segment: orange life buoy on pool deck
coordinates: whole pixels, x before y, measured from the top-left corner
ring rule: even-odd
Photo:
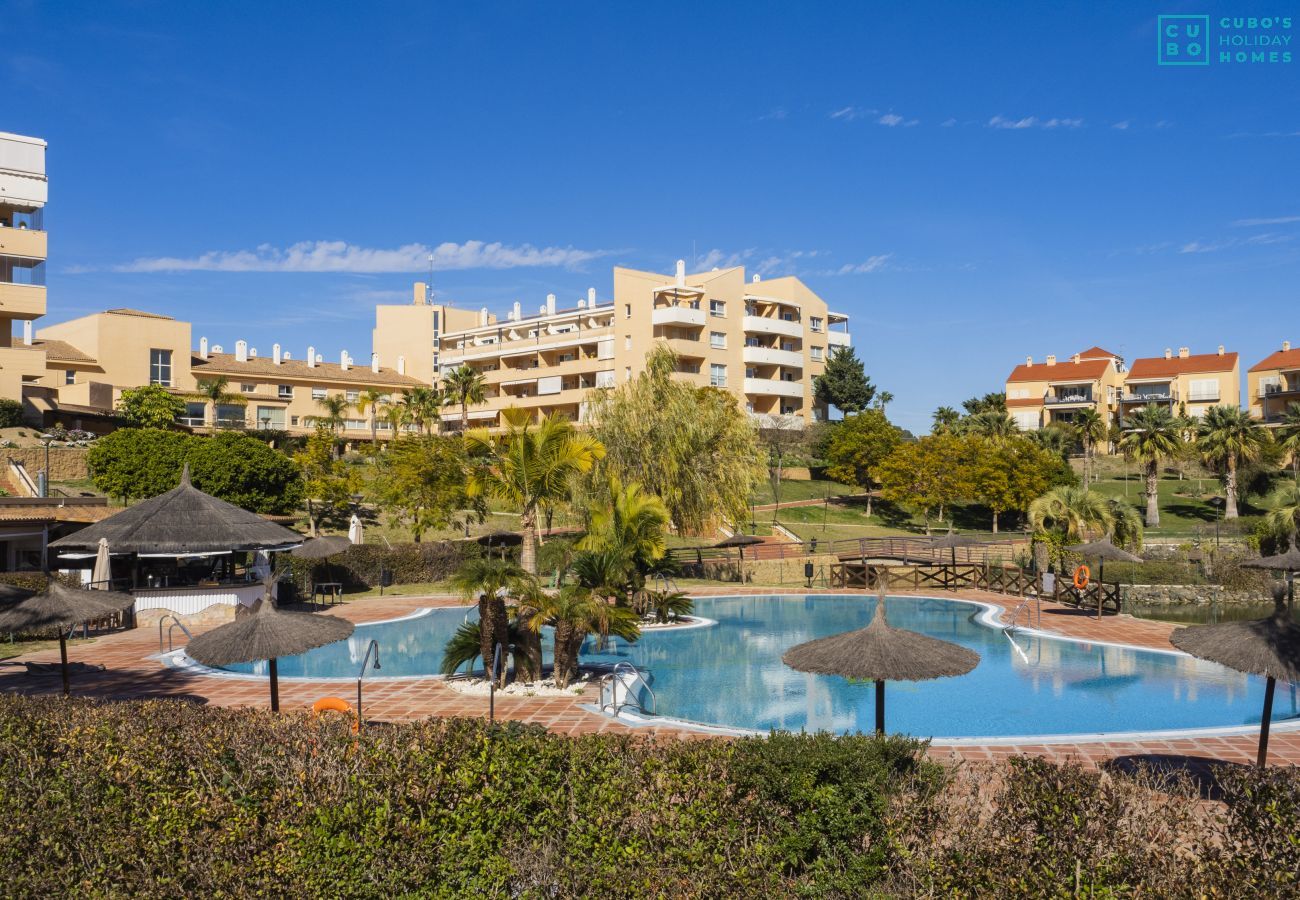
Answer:
[[[352,707],[347,701],[337,697],[326,697],[318,700],[312,706],[312,712],[317,715],[327,711],[339,712],[352,717],[352,729],[355,733],[359,731],[359,719]]]
[[[1082,590],[1088,585],[1090,578],[1090,571],[1087,565],[1080,565],[1074,572],[1073,584],[1078,589]]]

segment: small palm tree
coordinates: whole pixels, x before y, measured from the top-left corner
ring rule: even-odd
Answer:
[[[1143,545],[1144,532],[1141,514],[1124,498],[1112,498],[1106,501],[1111,521],[1108,535],[1116,546],[1137,552]]]
[[[479,654],[484,662],[485,672],[491,668],[495,646],[499,644],[508,650],[510,646],[509,621],[505,600],[507,596],[520,594],[531,590],[533,579],[512,561],[489,557],[467,560],[451,578],[452,587],[466,599],[475,601],[478,608],[480,628]],[[505,673],[501,672],[500,679],[502,687],[505,682]]]
[[[551,594],[541,594],[538,600],[539,606],[526,624],[529,629],[538,634],[546,625],[554,628],[553,675],[557,688],[567,688],[578,670],[580,648],[588,634],[596,634],[603,638],[613,634],[633,642],[641,635],[636,615],[631,609],[614,605],[592,595],[591,591],[579,585],[568,584]]]
[[[1182,447],[1182,436],[1176,421],[1168,409],[1154,404],[1137,410],[1123,422],[1124,433],[1119,442],[1120,448],[1127,457],[1144,465],[1146,481],[1145,491],[1147,504],[1145,522],[1147,528],[1159,527],[1159,509],[1158,486],[1161,463],[1179,454]]]
[[[1102,415],[1092,408],[1087,408],[1080,411],[1075,417],[1074,425],[1083,449],[1085,470],[1084,481],[1084,488],[1087,489],[1092,479],[1093,460],[1097,444],[1105,440],[1109,430]]]
[[[537,562],[537,518],[539,509],[568,495],[571,477],[587,472],[604,454],[604,446],[592,436],[577,431],[570,421],[553,413],[534,425],[530,412],[511,407],[502,412],[507,431],[501,435],[482,430],[468,432],[465,437],[468,453],[479,462],[467,477],[467,492],[471,497],[488,496],[511,503],[520,509],[523,540],[521,563],[526,571],[535,575]]]
[[[318,422],[336,434],[341,431],[345,419],[345,415],[350,406],[344,394],[330,394],[316,401],[317,406],[323,410],[325,415],[318,417]]]
[[[956,409],[946,406],[940,406],[933,414],[932,434],[947,434],[956,431],[961,420],[960,414]]]
[[[1292,485],[1282,489],[1269,505],[1265,520],[1267,526],[1275,536],[1286,539],[1290,548],[1294,550],[1300,550],[1298,539],[1300,532],[1300,485]]]
[[[624,486],[617,478],[610,478],[612,500],[606,504],[595,504],[590,511],[590,526],[587,534],[575,545],[581,550],[612,551],[622,555],[628,562],[637,577],[632,589],[639,588],[651,566],[665,555],[667,549],[666,536],[669,514],[662,500],[635,483]]]
[[[1197,446],[1206,461],[1222,468],[1225,497],[1225,519],[1238,519],[1238,496],[1237,473],[1239,463],[1256,460],[1272,438],[1260,422],[1238,407],[1225,404],[1211,407],[1206,411],[1198,429]]]
[[[652,591],[647,594],[647,608],[653,611],[656,622],[662,624],[688,616],[693,612],[693,601],[685,592],[675,591]]]
[[[446,406],[460,406],[462,434],[467,430],[469,406],[485,403],[485,379],[481,373],[469,365],[462,365],[446,375],[443,381],[443,401]]]
[[[1052,490],[1033,501],[1029,507],[1028,516],[1031,527],[1038,531],[1056,531],[1068,542],[1077,542],[1109,533],[1115,524],[1113,509],[1106,500],[1079,487],[1063,486]]]
[[[372,445],[377,445],[377,433],[381,407],[386,402],[387,394],[374,389],[368,389],[360,393],[356,406],[359,414],[364,415],[369,412],[369,419]]]
[[[887,405],[895,399],[894,395],[890,392],[886,390],[882,390],[877,393],[876,399],[877,405],[881,412],[885,412]]]
[[[1280,447],[1290,455],[1293,480],[1300,486],[1300,402],[1291,402],[1283,414],[1282,425],[1277,431],[1277,439]]]
[[[575,554],[570,561],[566,575],[597,596],[618,602],[627,598],[631,590],[632,564],[627,555],[620,549],[602,549],[598,550],[585,550]]]
[[[1019,434],[1020,430],[1014,419],[1004,412],[995,410],[986,410],[968,418],[964,424],[963,432],[965,433],[1000,441]]]
[[[245,404],[243,396],[228,391],[229,380],[228,376],[218,376],[211,379],[201,379],[197,381],[196,390],[196,395],[205,401],[205,422],[210,427],[216,427],[218,405],[229,404]]]

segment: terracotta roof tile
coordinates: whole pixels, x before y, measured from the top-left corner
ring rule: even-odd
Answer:
[[[1300,346],[1289,350],[1278,350],[1248,370],[1252,372],[1280,369],[1293,369],[1300,368]]]
[[[175,320],[172,316],[128,308],[115,308],[104,311],[108,314],[115,315],[141,317],[168,320]]]
[[[345,372],[339,364],[322,362],[308,368],[305,360],[296,359],[284,360],[278,365],[269,357],[251,357],[245,362],[236,361],[233,354],[210,353],[207,360],[196,354],[192,355],[192,373],[200,379],[208,373],[227,375],[236,380],[243,375],[278,376],[303,380],[316,379],[357,384],[378,384],[387,386],[406,387],[424,386],[422,381],[383,367],[377,374],[367,365],[354,365]]]
[[[1162,357],[1135,359],[1128,373],[1128,378],[1135,379],[1161,377],[1172,377],[1183,374],[1231,372],[1237,364],[1238,353],[1232,352],[1222,354],[1195,354],[1184,358],[1176,356],[1167,359]]]
[[[1058,362],[1050,366],[1045,363],[1035,363],[1031,366],[1024,364],[1017,366],[1007,379],[1007,383],[1043,381],[1069,381],[1100,378],[1111,364],[1110,357],[1105,359],[1083,360],[1077,363],[1069,359]]]
[[[1083,360],[1110,358],[1123,358],[1116,354],[1097,346],[1095,346],[1083,351],[1079,355]]]
[[[61,340],[51,339],[36,339],[31,343],[34,348],[45,350],[47,358],[63,361],[94,363],[95,359],[69,343]]]

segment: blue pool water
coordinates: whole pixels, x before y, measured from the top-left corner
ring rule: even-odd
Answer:
[[[982,608],[951,600],[902,597],[887,599],[889,623],[967,646],[981,654],[981,663],[967,676],[917,683],[891,682],[887,689],[887,730],[929,737],[982,737],[1143,731],[1257,725],[1262,711],[1263,681],[1181,655],[1014,634],[1015,647],[1000,630],[976,621]],[[794,672],[780,661],[781,654],[796,643],[868,625],[877,601],[873,598],[836,596],[750,596],[697,599],[696,614],[717,621],[717,626],[648,632],[635,645],[616,640],[600,653],[584,647],[584,662],[630,661],[650,677],[660,715],[745,729],[868,731],[875,725],[872,685]],[[278,662],[281,677],[355,677],[367,642],[375,637],[382,648],[382,677],[436,674],[445,641],[471,611],[440,608],[420,617],[359,627],[351,639]],[[1300,716],[1294,687],[1279,684],[1272,718],[1276,722]],[[264,675],[264,663],[230,668]]]

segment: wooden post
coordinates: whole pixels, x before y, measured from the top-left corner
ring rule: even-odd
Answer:
[[[877,735],[883,736],[885,733],[885,681],[877,679],[875,682],[875,730]],[[1271,701],[1271,692],[1268,699]]]
[[[277,661],[274,657],[269,660],[269,678],[270,690],[271,712],[279,712],[278,672],[277,667]]]
[[[69,667],[67,654],[66,635],[60,626],[59,633],[59,639],[61,663],[62,685],[62,693],[64,697],[70,696]]]
[[[1275,677],[1268,677],[1266,687],[1257,758],[1257,766],[1263,768],[1266,764],[1271,716],[1276,682]]]

